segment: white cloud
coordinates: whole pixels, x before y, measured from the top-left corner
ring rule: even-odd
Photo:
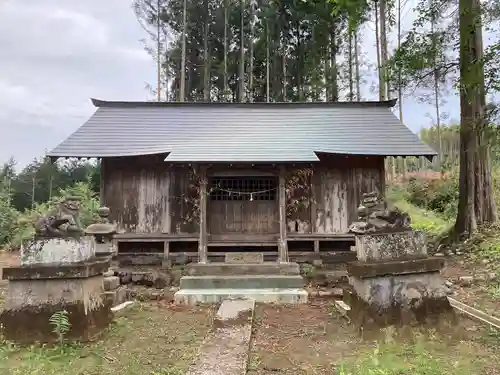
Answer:
[[[136,20],[129,1],[111,0],[62,1],[58,0],[12,0],[7,2],[0,0],[0,100],[2,107],[0,114],[0,130],[2,134],[0,153],[0,161],[8,159],[12,154],[23,164],[53,147],[83,123],[93,111],[89,98],[94,97],[121,100],[145,100],[149,96],[143,86],[155,78],[155,65],[144,50],[140,40],[143,36],[143,31]]]

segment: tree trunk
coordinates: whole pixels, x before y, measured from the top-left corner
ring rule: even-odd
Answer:
[[[303,101],[303,97],[302,76],[301,78],[302,72],[302,54],[301,35],[300,20],[298,20],[296,24],[297,51],[297,63],[296,76],[297,86],[298,100],[299,102]]]
[[[204,24],[204,34],[203,41],[204,47],[203,45],[204,53],[204,90],[203,88],[204,96],[204,101],[210,101],[210,73],[209,40],[208,42],[209,36],[209,19],[210,15],[209,4],[209,0],[204,0],[204,6],[205,12],[204,19],[205,17]]]
[[[179,101],[184,103],[185,99],[186,75],[186,44],[187,22],[187,0],[183,0],[183,26],[181,54],[181,66],[180,70],[181,70],[180,78]]]
[[[358,34],[359,30],[357,28],[354,34],[354,49],[355,69],[355,73],[356,93],[356,97],[357,101],[361,101],[361,91],[360,86],[361,82],[360,73],[359,51],[359,47]]]
[[[379,100],[385,100],[385,88],[383,74],[381,66],[380,40],[379,23],[379,17],[378,15],[379,9],[376,4],[374,8],[375,12],[375,23],[376,45],[377,68],[379,79]]]
[[[400,122],[404,123],[403,116],[403,99],[401,83],[401,68],[398,71],[398,102]],[[401,0],[398,0],[398,5],[397,7],[398,11],[397,24],[398,28],[397,33],[397,43],[398,49],[400,49],[402,36],[401,29],[401,25],[402,5]],[[403,180],[406,180],[407,174],[406,176],[407,171],[406,158],[402,156],[401,161],[401,171]]]
[[[249,49],[249,66],[248,71],[249,69],[248,75],[249,79],[248,88],[248,101],[253,103],[253,81],[254,59],[254,22],[253,18],[254,12],[254,7],[253,0],[250,0],[250,26]]]
[[[269,42],[270,44],[269,31],[269,21],[266,15],[266,102],[270,102],[270,49]]]
[[[223,63],[224,67],[223,78],[223,101],[229,101],[228,73],[228,0],[224,0],[224,56]]]
[[[240,36],[240,49],[239,84],[239,102],[244,102],[245,98],[245,93],[244,91],[245,87],[244,83],[245,67],[245,62],[244,39],[244,8],[245,0],[240,0],[241,2],[240,17],[241,15]]]
[[[331,28],[330,39],[330,92],[331,98],[330,96],[330,101],[335,101],[335,102],[339,100],[339,91],[337,79],[338,72],[337,65],[337,51],[336,28],[334,23]]]
[[[349,88],[349,101],[353,102],[354,98],[354,89],[353,68],[353,34],[349,29],[348,31],[348,66]]]
[[[160,102],[161,100],[161,45],[161,36],[160,13],[160,0],[157,0],[157,13],[156,17],[157,25],[157,36],[156,34],[157,42],[157,101]]]
[[[479,0],[459,0],[460,49],[460,103],[461,113],[460,136],[460,176],[458,212],[455,227],[455,235],[470,237],[477,228],[478,224],[489,223],[497,220],[496,207],[493,196],[491,180],[491,164],[488,134],[486,133],[485,106],[484,69],[482,63],[483,52],[482,39],[482,30]]]
[[[388,66],[388,55],[387,32],[387,13],[386,0],[379,0],[380,8],[380,43],[381,59],[381,75],[383,83],[383,90],[384,95],[383,96],[384,100],[389,99],[390,93],[390,89],[388,79],[387,64]]]

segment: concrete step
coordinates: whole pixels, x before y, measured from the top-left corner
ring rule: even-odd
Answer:
[[[190,305],[194,305],[202,303],[214,304],[219,303],[225,299],[251,299],[258,303],[293,304],[303,304],[308,302],[308,292],[303,289],[296,288],[292,289],[180,289],[174,296],[174,302],[178,304]]]
[[[300,275],[300,269],[299,264],[295,263],[264,262],[259,264],[240,264],[218,263],[206,263],[208,264],[190,263],[186,268],[187,275],[194,276],[223,275]]]
[[[229,276],[219,275],[212,275],[210,276],[185,276],[180,279],[180,289],[237,289],[250,289],[273,288],[304,288],[304,279],[299,275],[233,275]]]

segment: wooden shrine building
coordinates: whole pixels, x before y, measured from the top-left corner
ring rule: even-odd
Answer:
[[[173,260],[185,258],[202,261],[220,259],[228,251],[260,251],[269,259],[303,261],[319,257],[325,260],[348,256],[353,237],[347,233],[350,223],[356,219],[356,208],[363,193],[377,191],[384,194],[385,186],[384,157],[389,156],[434,156],[435,152],[399,121],[391,110],[397,101],[375,102],[255,103],[116,102],[92,100],[97,109],[87,122],[47,155],[54,159],[72,157],[101,159],[101,203],[111,209],[111,219],[120,226],[116,238],[118,253],[135,263],[152,263],[165,256]]]

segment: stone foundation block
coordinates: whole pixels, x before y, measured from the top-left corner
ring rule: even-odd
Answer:
[[[106,291],[104,294],[105,298],[110,302],[112,306],[116,306],[126,301],[127,301],[127,291],[126,287],[120,287],[120,288],[110,291]]]
[[[397,260],[398,258],[421,257],[427,257],[427,249],[426,240],[424,232],[416,231],[405,231],[403,232],[357,235],[355,236],[357,257],[359,261],[368,261]]]
[[[109,260],[102,259],[98,261],[59,265],[34,265],[8,268],[3,270],[3,277],[9,280],[8,288],[5,298],[4,309],[0,315],[0,322],[3,326],[3,334],[5,339],[24,344],[30,344],[36,342],[54,342],[57,338],[53,332],[54,328],[50,322],[50,318],[55,312],[67,311],[70,327],[67,337],[80,341],[88,341],[108,325],[112,318],[111,303],[104,298],[102,273],[109,268]]]
[[[102,287],[102,276],[96,276],[88,278],[76,279],[10,280],[3,311],[0,316],[0,321],[3,326],[4,337],[8,340],[24,344],[39,342],[53,342],[57,338],[53,333],[54,328],[50,322],[50,317],[56,312],[67,310],[71,327],[66,337],[80,341],[88,341],[108,325],[112,319],[112,314],[110,310],[111,304],[104,297]]]
[[[120,285],[120,278],[116,276],[115,276],[104,277],[103,282],[104,290],[107,291],[111,291],[118,288]]]
[[[438,271],[418,274],[378,277],[361,279],[353,276],[348,277],[352,287],[351,298],[349,302],[351,306],[351,319],[362,325],[374,323],[379,326],[394,324],[410,324],[414,322],[421,323],[427,322],[451,311],[447,297],[449,290],[444,284],[444,280]]]

